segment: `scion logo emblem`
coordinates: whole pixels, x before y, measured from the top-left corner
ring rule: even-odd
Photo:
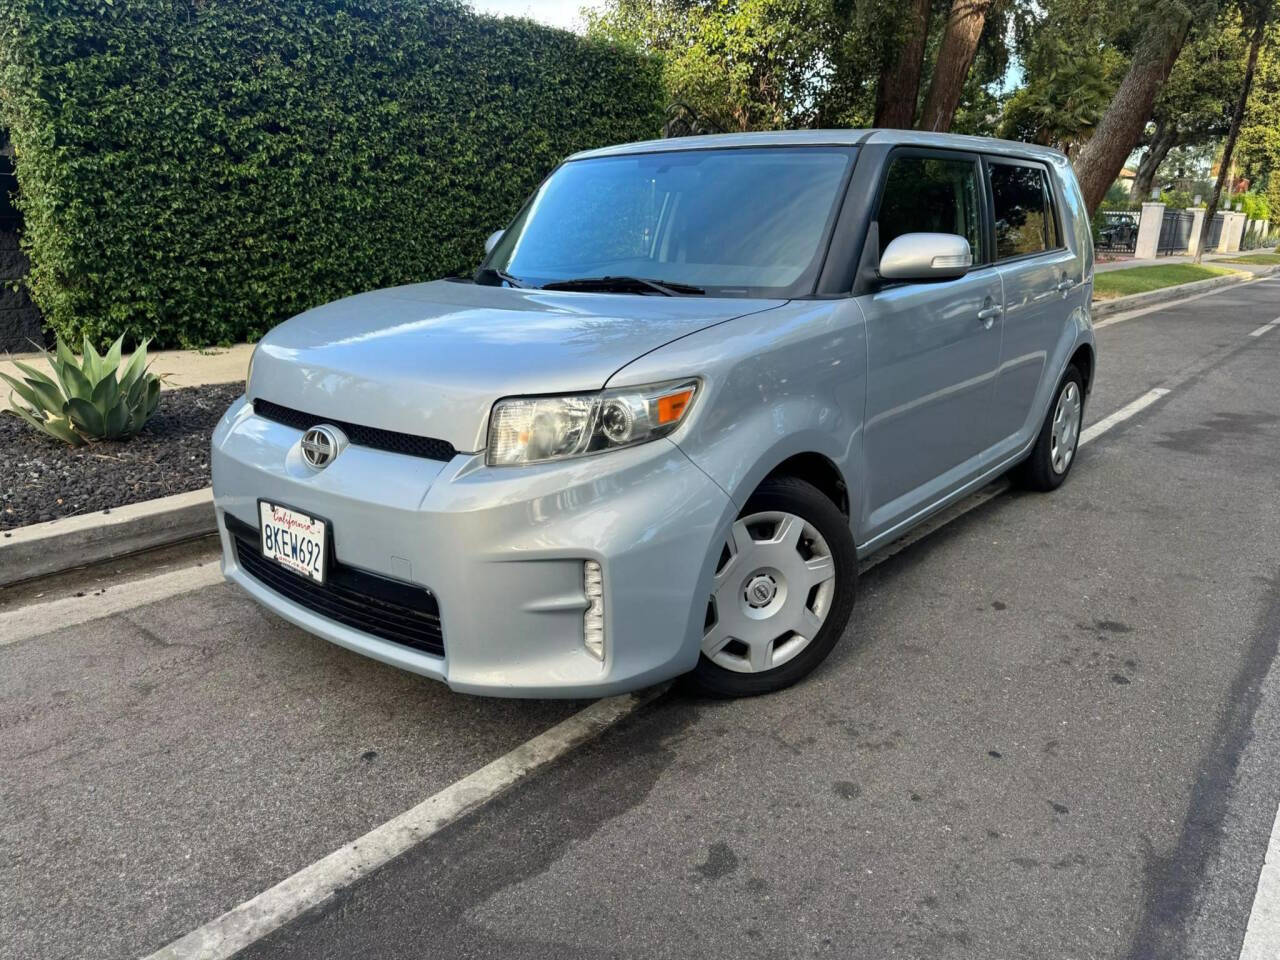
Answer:
[[[337,456],[341,449],[340,438],[333,429],[325,426],[317,426],[306,431],[301,442],[301,448],[303,457],[310,466],[319,469],[326,467]]]

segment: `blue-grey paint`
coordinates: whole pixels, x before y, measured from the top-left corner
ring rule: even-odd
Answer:
[[[445,463],[352,445],[320,472],[301,462],[301,431],[257,417],[247,399],[232,407],[213,436],[213,484],[217,508],[255,526],[260,497],[329,519],[340,562],[424,585],[439,598],[447,656],[435,658],[330,622],[275,595],[239,569],[223,527],[225,573],[271,609],[313,633],[380,660],[446,681],[454,690],[507,696],[597,696],[643,686],[691,670],[697,661],[713,567],[731,523],[761,479],[794,454],[820,454],[836,468],[849,491],[850,525],[860,553],[870,552],[1018,462],[1030,450],[1068,361],[1080,348],[1095,349],[1090,315],[1093,257],[1088,219],[1068,163],[1059,153],[1025,144],[909,132],[809,131],[661,141],[584,154],[793,143],[927,146],[1037,159],[1053,172],[1067,248],[1005,264],[978,266],[957,280],[862,289],[795,300],[665,297],[524,290],[441,281],[364,294],[309,311],[268,333],[257,353],[247,394],[326,418],[444,439],[461,452]],[[577,459],[518,468],[484,466],[488,414],[498,398],[633,386],[687,377],[699,378],[700,392],[684,424],[666,439]],[[603,666],[582,648],[583,560],[602,563],[606,594],[606,656]],[[866,223],[839,223],[837,229],[866,231]]]

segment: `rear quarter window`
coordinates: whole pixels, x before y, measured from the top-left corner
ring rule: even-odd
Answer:
[[[989,170],[994,212],[996,259],[1001,260],[1030,255],[1061,247],[1062,241],[1046,171],[1042,167],[1001,161],[990,163]]]

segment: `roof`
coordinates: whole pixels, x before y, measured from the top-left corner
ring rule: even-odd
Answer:
[[[895,129],[836,129],[804,130],[770,131],[694,136],[652,140],[611,146],[575,153],[569,160],[632,154],[704,149],[779,146],[852,146],[867,143],[960,149],[1038,157],[1059,162],[1064,162],[1063,154],[1055,149],[1033,144],[982,137]]]

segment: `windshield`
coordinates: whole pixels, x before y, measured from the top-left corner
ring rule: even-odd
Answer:
[[[483,274],[530,286],[601,277],[629,277],[694,287],[716,296],[792,296],[810,292],[840,191],[853,156],[853,149],[828,147],[772,147],[745,149],[690,150],[585,159],[565,163],[549,177],[511,225],[485,262]],[[635,285],[619,292],[644,292]]]

